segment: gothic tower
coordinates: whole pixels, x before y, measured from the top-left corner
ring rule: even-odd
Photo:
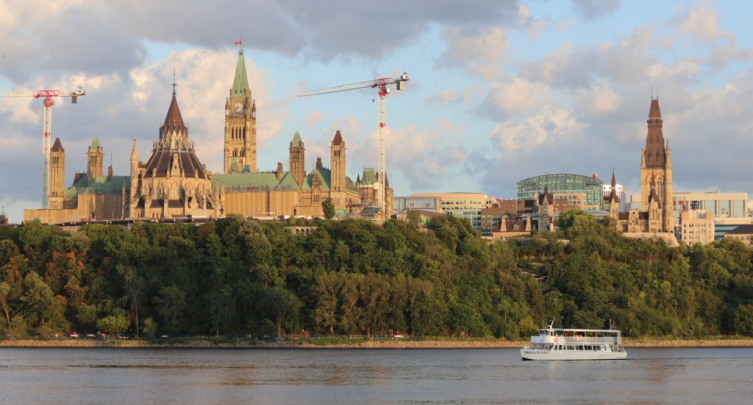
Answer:
[[[251,172],[256,172],[256,107],[249,87],[243,49],[239,50],[233,85],[229,93],[229,97],[226,101],[225,110],[224,162],[224,173],[241,172],[247,170]]]
[[[302,186],[306,176],[305,165],[305,150],[304,143],[301,139],[300,134],[296,132],[293,139],[290,144],[289,153],[289,162],[290,172],[300,188]]]
[[[668,141],[665,146],[663,134],[663,124],[658,99],[652,98],[647,122],[648,130],[645,149],[643,149],[641,159],[641,209],[648,211],[653,199],[655,199],[659,208],[658,214],[661,227],[660,232],[674,232],[674,224],[671,157]]]
[[[340,192],[345,191],[346,185],[346,152],[345,143],[339,130],[338,129],[331,144],[331,190],[334,192]]]
[[[97,137],[95,137],[88,149],[87,156],[87,180],[89,186],[98,177],[103,176],[103,160],[104,156],[102,148]]]
[[[62,209],[63,207],[64,192],[65,188],[65,152],[59,139],[57,137],[50,151],[50,169],[49,192],[49,209]]]

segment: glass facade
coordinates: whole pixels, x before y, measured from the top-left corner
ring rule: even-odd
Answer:
[[[604,209],[603,202],[603,190],[604,184],[598,177],[573,174],[547,174],[533,177],[517,182],[517,199],[532,199],[535,195],[543,192],[545,187],[552,193],[584,193],[586,197],[586,207],[581,207],[585,209]]]

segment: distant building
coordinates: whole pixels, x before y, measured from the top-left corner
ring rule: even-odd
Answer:
[[[688,246],[692,246],[696,244],[707,244],[714,241],[714,225],[713,214],[705,210],[686,210],[681,212],[679,221],[680,227],[680,239],[682,243]]]
[[[486,194],[480,193],[456,192],[451,192],[447,193],[421,193],[412,195],[413,198],[418,198],[429,199],[438,198],[441,212],[459,218],[469,220],[474,228],[481,230],[481,209],[485,208],[489,200]]]
[[[753,225],[742,225],[731,231],[726,233],[724,237],[727,239],[732,239],[739,240],[748,246],[753,246]]]
[[[741,218],[714,218],[715,226],[715,240],[719,240],[724,238],[727,233],[732,231],[736,229],[741,226],[748,225],[753,225],[753,218],[749,217]]]
[[[747,212],[748,200],[748,193],[723,193],[719,191],[695,192],[684,192],[675,192],[673,196],[675,211],[679,219],[679,214],[683,209],[694,210],[705,210],[709,212],[716,218],[740,218],[752,216]]]
[[[394,198],[394,210],[393,214],[398,215],[410,210],[416,210],[438,212],[442,212],[441,205],[441,198],[432,196],[428,197],[419,197],[413,196],[401,197],[399,196]]]
[[[596,175],[588,176],[573,174],[546,174],[522,180],[517,182],[517,199],[531,199],[537,194],[541,193],[546,186],[551,194],[579,194],[581,193],[585,195],[585,204],[580,208],[586,210],[596,210],[603,209],[603,194],[604,184]]]

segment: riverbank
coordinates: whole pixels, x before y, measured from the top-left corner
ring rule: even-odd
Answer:
[[[230,348],[253,349],[287,349],[291,348],[302,349],[476,349],[519,348],[528,343],[523,341],[488,340],[367,340],[350,343],[332,343],[302,340],[294,341],[283,340],[277,341],[233,340],[194,339],[177,341],[119,340],[80,340],[66,339],[64,340],[0,340],[0,348]],[[737,339],[668,340],[624,339],[623,343],[626,348],[712,348],[753,347],[753,339]]]

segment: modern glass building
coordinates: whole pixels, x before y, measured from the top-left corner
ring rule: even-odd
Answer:
[[[591,176],[587,176],[575,174],[546,174],[522,180],[517,182],[517,199],[532,199],[536,194],[544,192],[545,186],[550,193],[561,193],[565,194],[582,193],[586,194],[586,206],[582,209],[587,209],[598,210],[603,209],[603,191],[604,183],[595,175]]]
[[[453,192],[449,193],[429,193],[413,194],[411,198],[418,199],[428,199],[439,198],[441,212],[456,217],[464,219],[468,219],[474,228],[481,230],[481,209],[487,206],[489,199],[486,194],[478,193]]]

